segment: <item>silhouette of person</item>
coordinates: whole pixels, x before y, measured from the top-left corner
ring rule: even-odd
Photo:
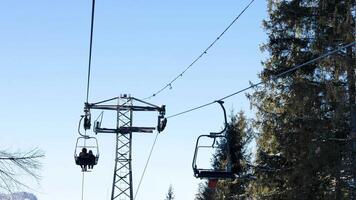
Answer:
[[[95,161],[96,159],[94,155],[93,154],[92,150],[89,150],[88,156],[89,164],[89,169],[93,169],[94,164],[95,166]]]
[[[82,169],[82,171],[87,171],[88,160],[89,154],[88,156],[87,150],[86,148],[82,148],[82,150],[79,155],[79,162]]]

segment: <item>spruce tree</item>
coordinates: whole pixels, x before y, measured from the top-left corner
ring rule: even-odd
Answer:
[[[215,190],[212,189],[208,187],[208,183],[206,181],[204,182],[199,184],[199,186],[197,194],[195,196],[195,200],[214,200],[216,199],[215,195],[216,196]]]
[[[259,77],[267,83],[258,88],[250,97],[252,103],[257,109],[256,127],[260,132],[258,141],[257,166],[254,171],[257,178],[249,189],[249,193],[259,199],[346,199],[351,197],[349,184],[350,176],[346,172],[349,168],[345,161],[348,160],[350,125],[350,91],[355,84],[354,79],[355,73],[355,48],[349,48],[330,56],[322,61],[309,64],[298,71],[277,79],[270,78],[292,67],[310,60],[329,50],[333,50],[341,45],[350,43],[354,40],[355,14],[355,1],[349,0],[269,0],[268,8],[269,18],[263,24],[269,36],[268,43],[261,48],[270,54],[268,59],[263,63],[265,67]]]
[[[165,200],[174,200],[175,199],[175,195],[174,194],[172,185],[170,185],[168,191],[166,195]]]

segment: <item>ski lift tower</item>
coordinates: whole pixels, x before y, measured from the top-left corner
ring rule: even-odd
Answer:
[[[94,123],[93,129],[95,133],[107,133],[116,134],[115,164],[112,188],[111,200],[133,200],[132,163],[132,133],[136,132],[141,133],[152,133],[157,128],[158,133],[164,130],[167,121],[164,117],[165,113],[165,106],[163,105],[160,107],[138,99],[125,94],[114,98],[95,103],[86,103],[85,108],[90,116],[90,110],[112,111],[116,112],[116,127],[112,128],[105,128],[101,127],[103,115],[101,113],[98,118]],[[141,112],[144,111],[159,111],[157,127],[137,127],[133,126],[133,116],[134,112]],[[109,104],[109,103],[116,100],[116,104]],[[135,104],[141,104],[139,105],[133,105]]]

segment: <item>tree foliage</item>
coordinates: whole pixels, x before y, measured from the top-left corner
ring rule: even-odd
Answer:
[[[238,130],[236,135],[230,138],[232,150],[232,158],[240,161],[234,163],[233,167],[242,173],[252,173],[256,179],[238,180],[234,182],[220,181],[216,190],[209,190],[204,182],[200,185],[198,194],[196,199],[271,199],[275,200],[294,199],[318,199],[322,200],[335,199],[356,199],[354,174],[356,169],[351,166],[356,159],[352,157],[351,134],[351,107],[356,105],[356,46],[349,47],[327,57],[320,61],[307,64],[295,72],[276,78],[272,78],[289,69],[318,57],[326,52],[336,49],[355,40],[356,1],[352,0],[268,0],[268,9],[269,17],[262,23],[268,35],[268,40],[266,44],[262,45],[261,49],[269,54],[268,60],[263,61],[264,68],[259,77],[266,84],[256,87],[254,92],[248,95],[252,105],[256,110],[256,118],[253,123],[254,129],[258,132],[256,162],[251,166],[243,149],[244,144],[243,136],[246,131]],[[226,166],[226,150],[222,146],[214,156],[213,167],[218,168]],[[240,126],[244,123],[240,116],[237,121]],[[233,130],[233,123],[229,125],[229,131]]]
[[[269,37],[268,43],[263,45],[262,49],[269,52],[270,57],[263,63],[265,67],[260,76],[266,83],[249,96],[253,105],[257,108],[257,117],[255,126],[260,132],[258,143],[257,161],[258,167],[254,170],[257,178],[249,189],[249,193],[259,199],[345,199],[350,198],[350,169],[349,158],[350,110],[350,105],[355,103],[355,48],[351,47],[343,50],[319,62],[309,64],[296,72],[272,81],[272,77],[292,67],[310,60],[329,50],[335,49],[342,45],[350,43],[354,40],[355,14],[355,1],[349,0],[284,0],[280,1],[269,0],[269,19],[263,22]]]
[[[165,200],[174,200],[175,198],[175,197],[172,185],[170,185],[168,191],[166,195]]]

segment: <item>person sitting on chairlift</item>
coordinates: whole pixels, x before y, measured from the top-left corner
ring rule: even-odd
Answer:
[[[92,150],[89,150],[88,157],[88,161],[89,159],[88,165],[89,169],[93,169],[93,167],[95,164],[96,157],[94,156]]]
[[[88,163],[87,161],[89,157],[89,153],[88,155],[87,150],[86,148],[82,148],[82,150],[79,155],[79,162],[83,172],[86,171],[87,171],[87,163]]]

